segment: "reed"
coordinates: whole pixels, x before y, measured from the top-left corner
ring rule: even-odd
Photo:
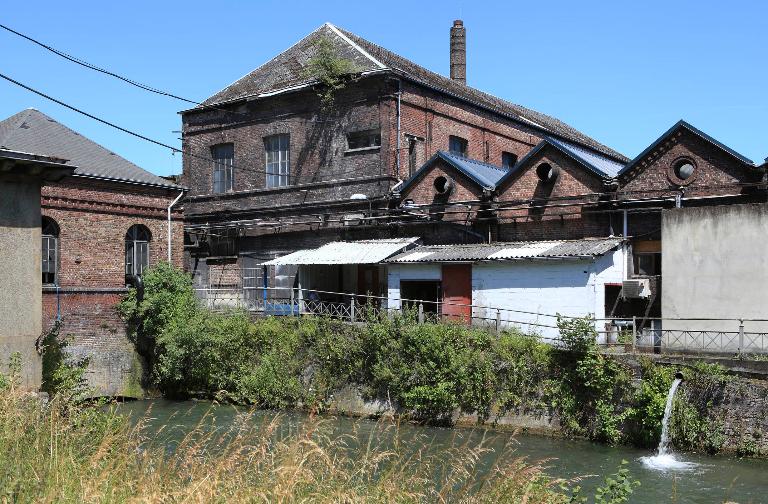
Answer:
[[[403,438],[395,420],[382,420],[370,432],[334,435],[332,423],[312,416],[290,432],[281,429],[279,414],[265,422],[256,420],[253,414],[244,410],[227,429],[215,429],[212,416],[207,417],[173,444],[158,441],[163,432],[146,439],[142,421],[129,421],[110,405],[71,406],[55,399],[48,403],[10,387],[0,392],[0,502],[400,502],[468,502],[555,503],[568,502],[563,486],[573,483],[546,477],[542,463],[531,463],[516,455],[512,446],[493,454],[493,468],[479,470],[482,459],[487,465],[489,447],[484,441],[471,445],[460,442],[437,454],[429,450],[429,438]]]

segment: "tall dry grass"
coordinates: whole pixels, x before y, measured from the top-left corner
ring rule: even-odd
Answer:
[[[37,398],[8,388],[0,393],[0,502],[374,502],[460,502],[559,503],[568,501],[559,488],[563,482],[545,477],[541,464],[528,463],[509,450],[488,456],[489,449],[483,441],[471,446],[459,444],[437,454],[429,449],[430,439],[401,438],[397,424],[383,421],[368,433],[334,434],[331,424],[321,419],[308,419],[290,434],[280,429],[281,417],[259,422],[249,413],[239,414],[229,430],[210,429],[204,420],[170,448],[144,437],[142,423],[132,423],[108,406],[73,407],[54,400],[46,405]],[[155,432],[153,439],[163,436]]]

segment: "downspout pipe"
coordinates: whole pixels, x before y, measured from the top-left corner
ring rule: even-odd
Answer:
[[[170,265],[172,262],[172,238],[171,215],[172,209],[179,201],[184,195],[186,191],[184,188],[167,208],[167,240],[168,262]]]
[[[401,177],[401,162],[400,158],[401,150],[401,104],[402,84],[402,80],[398,79],[397,104],[397,108],[396,112],[397,118],[397,123],[396,128],[397,128],[396,151],[396,167],[397,173],[396,178],[399,180]]]

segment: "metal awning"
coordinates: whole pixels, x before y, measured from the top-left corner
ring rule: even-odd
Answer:
[[[404,251],[414,246],[419,239],[418,237],[405,238],[332,242],[315,249],[300,250],[284,256],[262,263],[266,265],[339,265],[362,264],[377,264],[396,254]]]

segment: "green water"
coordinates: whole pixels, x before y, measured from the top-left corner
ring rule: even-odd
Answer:
[[[663,471],[646,468],[639,459],[651,451],[622,447],[609,447],[582,441],[572,441],[476,429],[455,429],[408,425],[400,425],[399,440],[414,440],[414,446],[428,444],[431,451],[438,453],[452,447],[467,445],[472,447],[483,440],[498,453],[512,446],[517,455],[527,457],[531,462],[546,460],[547,472],[554,476],[566,478],[590,475],[603,475],[615,472],[623,460],[628,460],[631,474],[642,483],[629,502],[644,504],[668,502],[687,503],[719,503],[727,501],[742,503],[768,503],[768,462],[730,458],[683,455],[678,457],[694,465],[689,470]],[[129,414],[134,421],[144,418],[146,435],[151,442],[162,443],[171,452],[184,435],[199,426],[225,434],[236,422],[236,418],[244,409],[231,406],[214,406],[209,402],[195,401],[176,402],[163,400],[128,402],[119,406],[120,410]],[[356,450],[355,440],[363,447],[371,437],[385,437],[393,435],[391,430],[383,430],[380,422],[342,417],[328,417],[323,420],[331,439],[341,435],[347,435],[354,441],[348,445],[350,450]],[[257,411],[250,421],[266,423],[278,417],[280,434],[284,436],[299,431],[307,416],[300,414]],[[602,480],[602,476],[590,476],[580,482],[588,495]],[[495,453],[490,451],[478,466],[478,470],[488,470],[495,459]],[[378,439],[385,447],[390,439]]]

